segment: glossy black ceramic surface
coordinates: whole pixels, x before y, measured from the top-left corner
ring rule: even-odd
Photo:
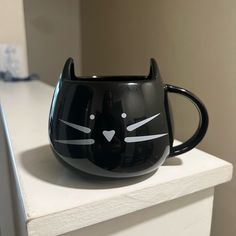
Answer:
[[[52,102],[49,118],[49,135],[52,148],[57,158],[63,162],[66,166],[94,175],[109,177],[130,177],[137,176],[149,173],[157,169],[164,161],[167,157],[177,155],[188,151],[198,144],[206,133],[208,122],[208,116],[205,108],[201,101],[188,91],[171,85],[166,85],[162,82],[158,68],[154,59],[151,59],[150,72],[148,76],[134,76],[76,77],[74,74],[74,65],[72,59],[68,59],[65,65],[62,73],[55,90]],[[200,117],[199,122],[199,127],[193,136],[186,142],[176,147],[173,146],[172,116],[168,104],[168,92],[178,93],[183,95],[190,99],[198,109]]]

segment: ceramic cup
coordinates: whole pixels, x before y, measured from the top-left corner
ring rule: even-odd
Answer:
[[[70,57],[66,62],[53,96],[49,118],[49,135],[52,149],[58,159],[68,167],[94,175],[100,176],[120,178],[139,176],[149,173],[155,170],[164,162],[166,158],[171,157],[187,152],[197,145],[205,135],[208,125],[208,116],[206,108],[200,100],[190,92],[182,88],[162,83],[158,67],[154,59],[151,59],[150,71],[148,76],[106,76],[76,77],[74,73],[74,66],[73,61]],[[196,107],[199,113],[199,125],[193,136],[183,143],[177,146],[173,146],[173,124],[171,111],[168,100],[168,93],[174,93],[182,95],[189,99]]]

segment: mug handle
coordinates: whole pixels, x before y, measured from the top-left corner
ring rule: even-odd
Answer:
[[[207,111],[203,103],[194,94],[187,90],[179,87],[167,84],[165,88],[167,92],[172,93],[176,93],[182,95],[186,97],[194,104],[198,111],[199,115],[199,121],[197,130],[195,132],[188,140],[181,144],[173,147],[171,145],[169,157],[171,157],[182,154],[192,149],[202,140],[206,133],[208,126],[208,124],[209,120]],[[169,127],[171,127],[170,123]],[[171,133],[172,135],[172,130]],[[169,121],[170,122],[170,118]],[[173,145],[173,141],[172,144]]]

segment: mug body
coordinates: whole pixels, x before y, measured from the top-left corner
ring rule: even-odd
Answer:
[[[157,169],[169,155],[172,138],[169,134],[169,115],[166,106],[164,86],[159,78],[155,76],[146,77],[144,76],[113,76],[109,77],[85,77],[70,79],[60,79],[55,90],[51,107],[49,119],[49,135],[52,148],[57,158],[67,166],[72,167],[73,169],[100,176],[121,178],[139,176],[149,173]]]

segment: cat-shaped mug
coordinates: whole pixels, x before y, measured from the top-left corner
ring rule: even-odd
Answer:
[[[207,131],[208,123],[208,116],[206,108],[200,100],[192,93],[182,88],[171,85],[163,84],[156,61],[151,59],[150,71],[148,76],[104,76],[76,77],[74,73],[74,66],[73,59],[69,58],[66,62],[54,92],[49,117],[49,136],[52,149],[56,157],[67,167],[94,175],[106,177],[122,178],[140,176],[151,172],[155,170],[164,162],[166,158],[178,155],[187,152],[196,146],[202,139]],[[193,136],[183,143],[173,147],[173,126],[171,110],[168,104],[168,92],[175,93],[186,96],[196,107],[199,113],[199,125]]]

